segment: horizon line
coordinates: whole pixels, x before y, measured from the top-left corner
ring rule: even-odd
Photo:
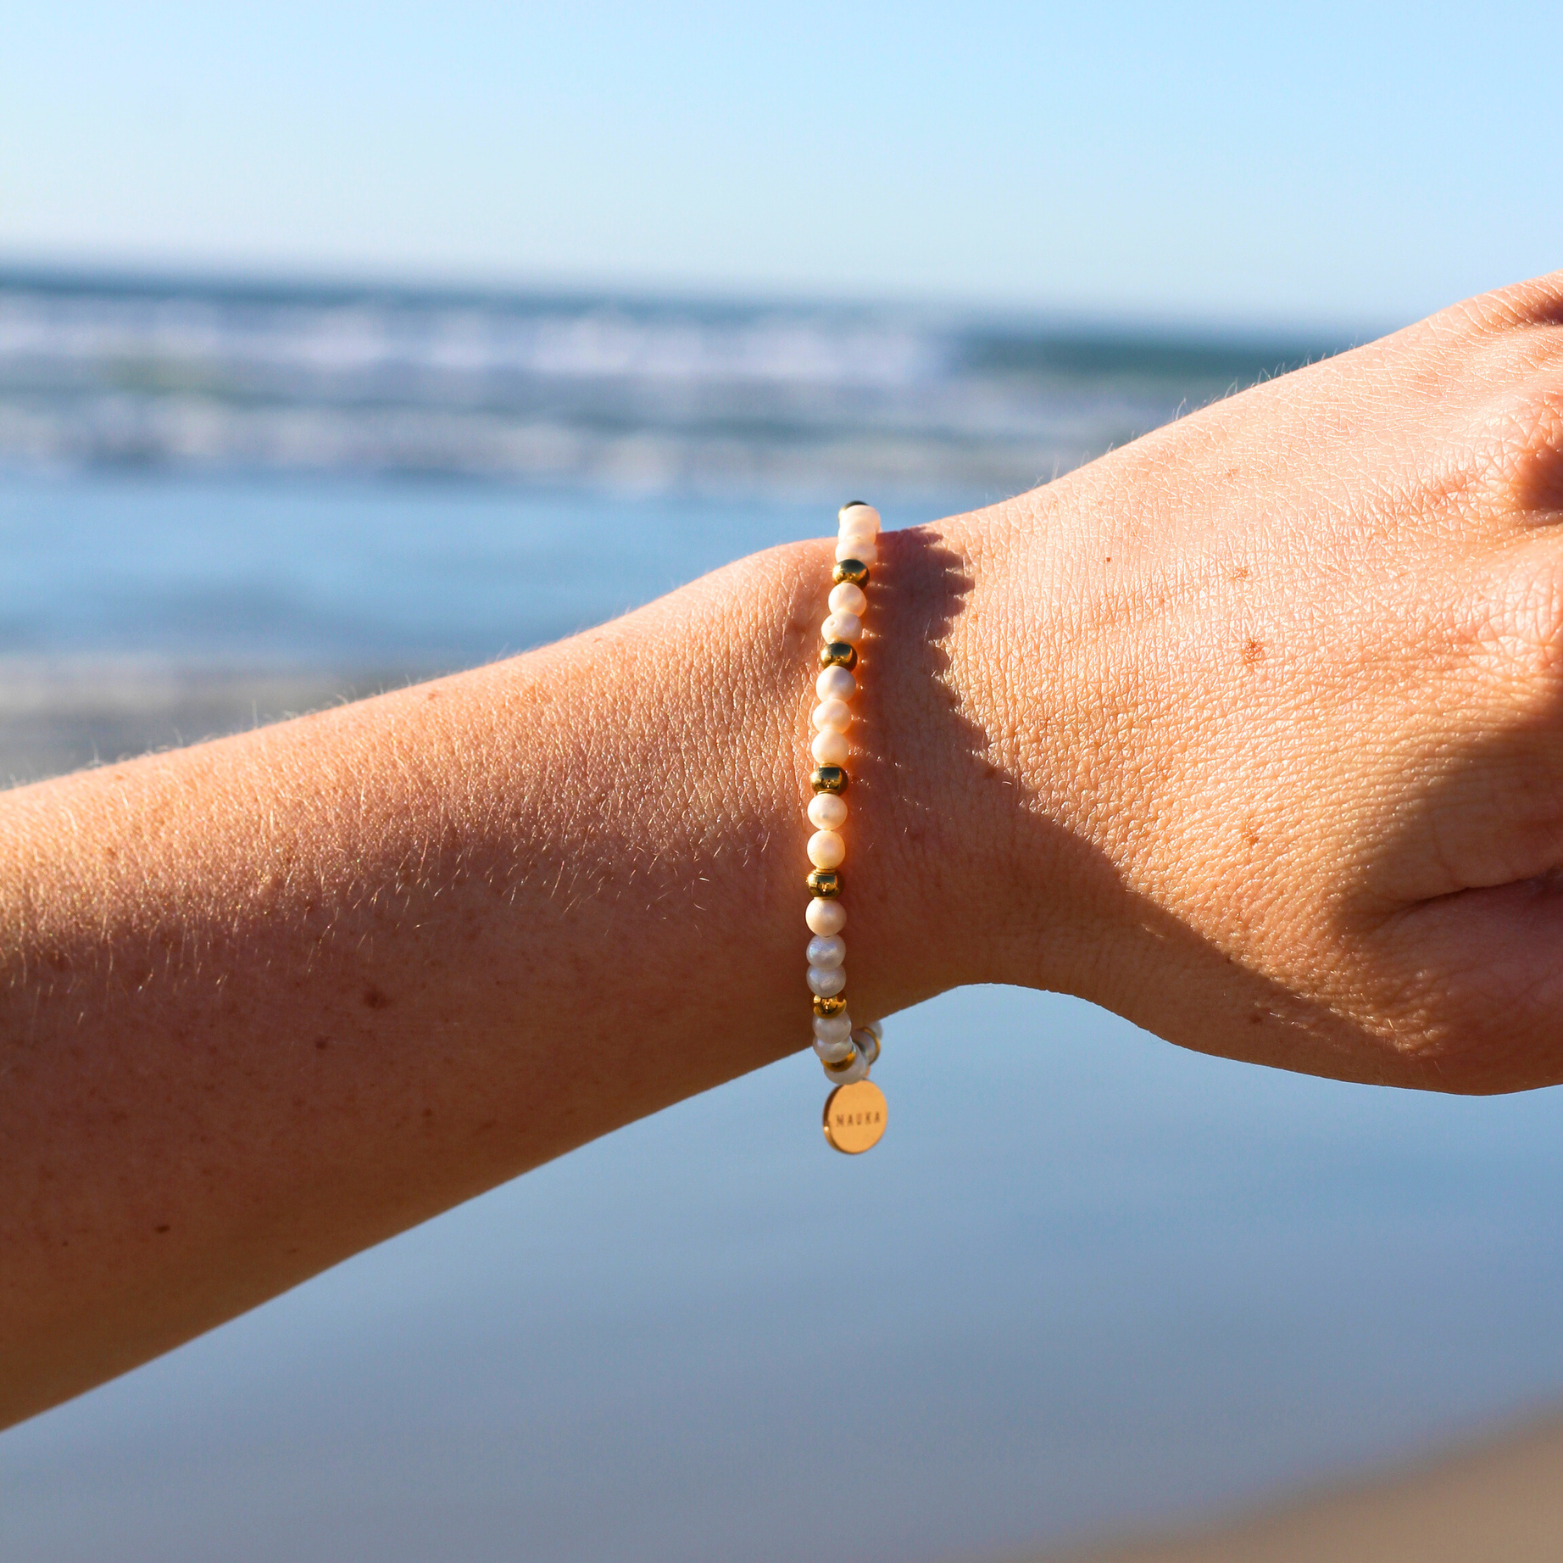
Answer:
[[[244,264],[128,257],[121,259],[8,255],[0,250],[0,290],[86,296],[111,292],[176,297],[202,294],[256,302],[341,304],[377,298],[409,304],[515,306],[549,303],[576,308],[608,304],[668,313],[697,306],[707,311],[747,314],[774,310],[923,317],[924,324],[968,329],[986,327],[1066,339],[1128,339],[1287,346],[1334,352],[1372,340],[1398,327],[1300,319],[1229,317],[1127,308],[1117,311],[1064,304],[1045,305],[909,296],[869,297],[849,292],[623,281],[461,277],[322,265]]]

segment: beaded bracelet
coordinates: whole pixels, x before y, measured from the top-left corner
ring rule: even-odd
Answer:
[[[814,1048],[834,1086],[825,1104],[823,1128],[828,1144],[845,1154],[859,1154],[876,1144],[885,1130],[886,1104],[882,1092],[866,1078],[881,1049],[882,1029],[876,1021],[856,1028],[846,1008],[845,942],[840,936],[847,917],[839,898],[845,843],[839,832],[849,813],[842,795],[850,783],[845,764],[850,752],[846,734],[853,718],[848,703],[857,692],[858,643],[862,637],[870,569],[876,561],[880,516],[872,507],[855,500],[841,508],[829,613],[822,625],[821,669],[815,687],[820,700],[812,714],[813,797],[806,812],[815,832],[808,842],[810,903],[805,918],[813,936],[807,945],[807,983],[812,993]]]

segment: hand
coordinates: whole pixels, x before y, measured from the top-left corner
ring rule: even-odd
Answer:
[[[973,846],[962,871],[994,887],[969,955],[974,975],[1076,991],[1187,1047],[1343,1078],[1465,1092],[1503,1091],[1563,1081],[1563,340],[1563,273],[1459,305],[1417,326],[1209,407],[1036,492],[940,529],[965,566],[969,589],[944,644],[967,735],[970,790],[993,844]]]

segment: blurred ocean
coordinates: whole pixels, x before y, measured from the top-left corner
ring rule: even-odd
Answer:
[[[902,309],[412,291],[381,288],[254,286],[0,273],[0,461],[33,467],[462,476],[550,483],[591,483],[648,492],[839,494],[845,484],[886,492],[1005,494],[1025,489],[1212,397],[1342,344],[1135,333]]]
[[[891,1130],[874,1156],[846,1164],[822,1145],[818,1069],[801,1056],[628,1129],[356,1259],[141,1371],[0,1437],[0,1555],[9,1563],[495,1559],[928,1560],[992,1557],[1250,1499],[1408,1454],[1563,1397],[1563,1094],[1464,1102],[1304,1080],[1172,1050],[1104,1013],[1055,996],[973,989],[894,1018],[877,1076],[891,1098]],[[1342,344],[1187,337],[892,309],[240,286],[13,274],[0,278],[0,774],[22,778],[219,731],[521,649],[622,611],[739,553],[827,529],[841,497],[875,498],[893,527],[1020,490],[1228,390]]]

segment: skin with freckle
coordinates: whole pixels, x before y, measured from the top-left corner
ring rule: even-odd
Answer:
[[[882,535],[872,569],[843,836],[853,1018],[875,1018],[964,982],[1015,982],[1078,993],[1194,1049],[1346,1078],[1467,1093],[1563,1081],[1563,274],[1462,305],[1395,336],[1227,399],[1030,494],[975,514]],[[611,1129],[809,1044],[804,967],[811,717],[833,545],[825,538],[747,559],[601,629],[512,661],[238,737],[8,792],[0,810],[0,1422],[25,1416],[145,1360],[364,1247]]]
[[[1049,896],[1064,912],[1039,933],[1013,914],[994,934],[1003,979],[1071,988],[1189,1046],[1346,1078],[1463,1091],[1509,1090],[1563,1079],[1563,904],[1554,873],[1563,858],[1563,284],[1557,276],[1459,306],[1412,329],[1228,400],[985,515],[972,550],[968,625],[980,613],[1002,657],[963,644],[955,680],[984,712],[989,758],[1023,801],[1018,835],[1048,867]],[[1012,900],[1034,888],[1017,865]]]

